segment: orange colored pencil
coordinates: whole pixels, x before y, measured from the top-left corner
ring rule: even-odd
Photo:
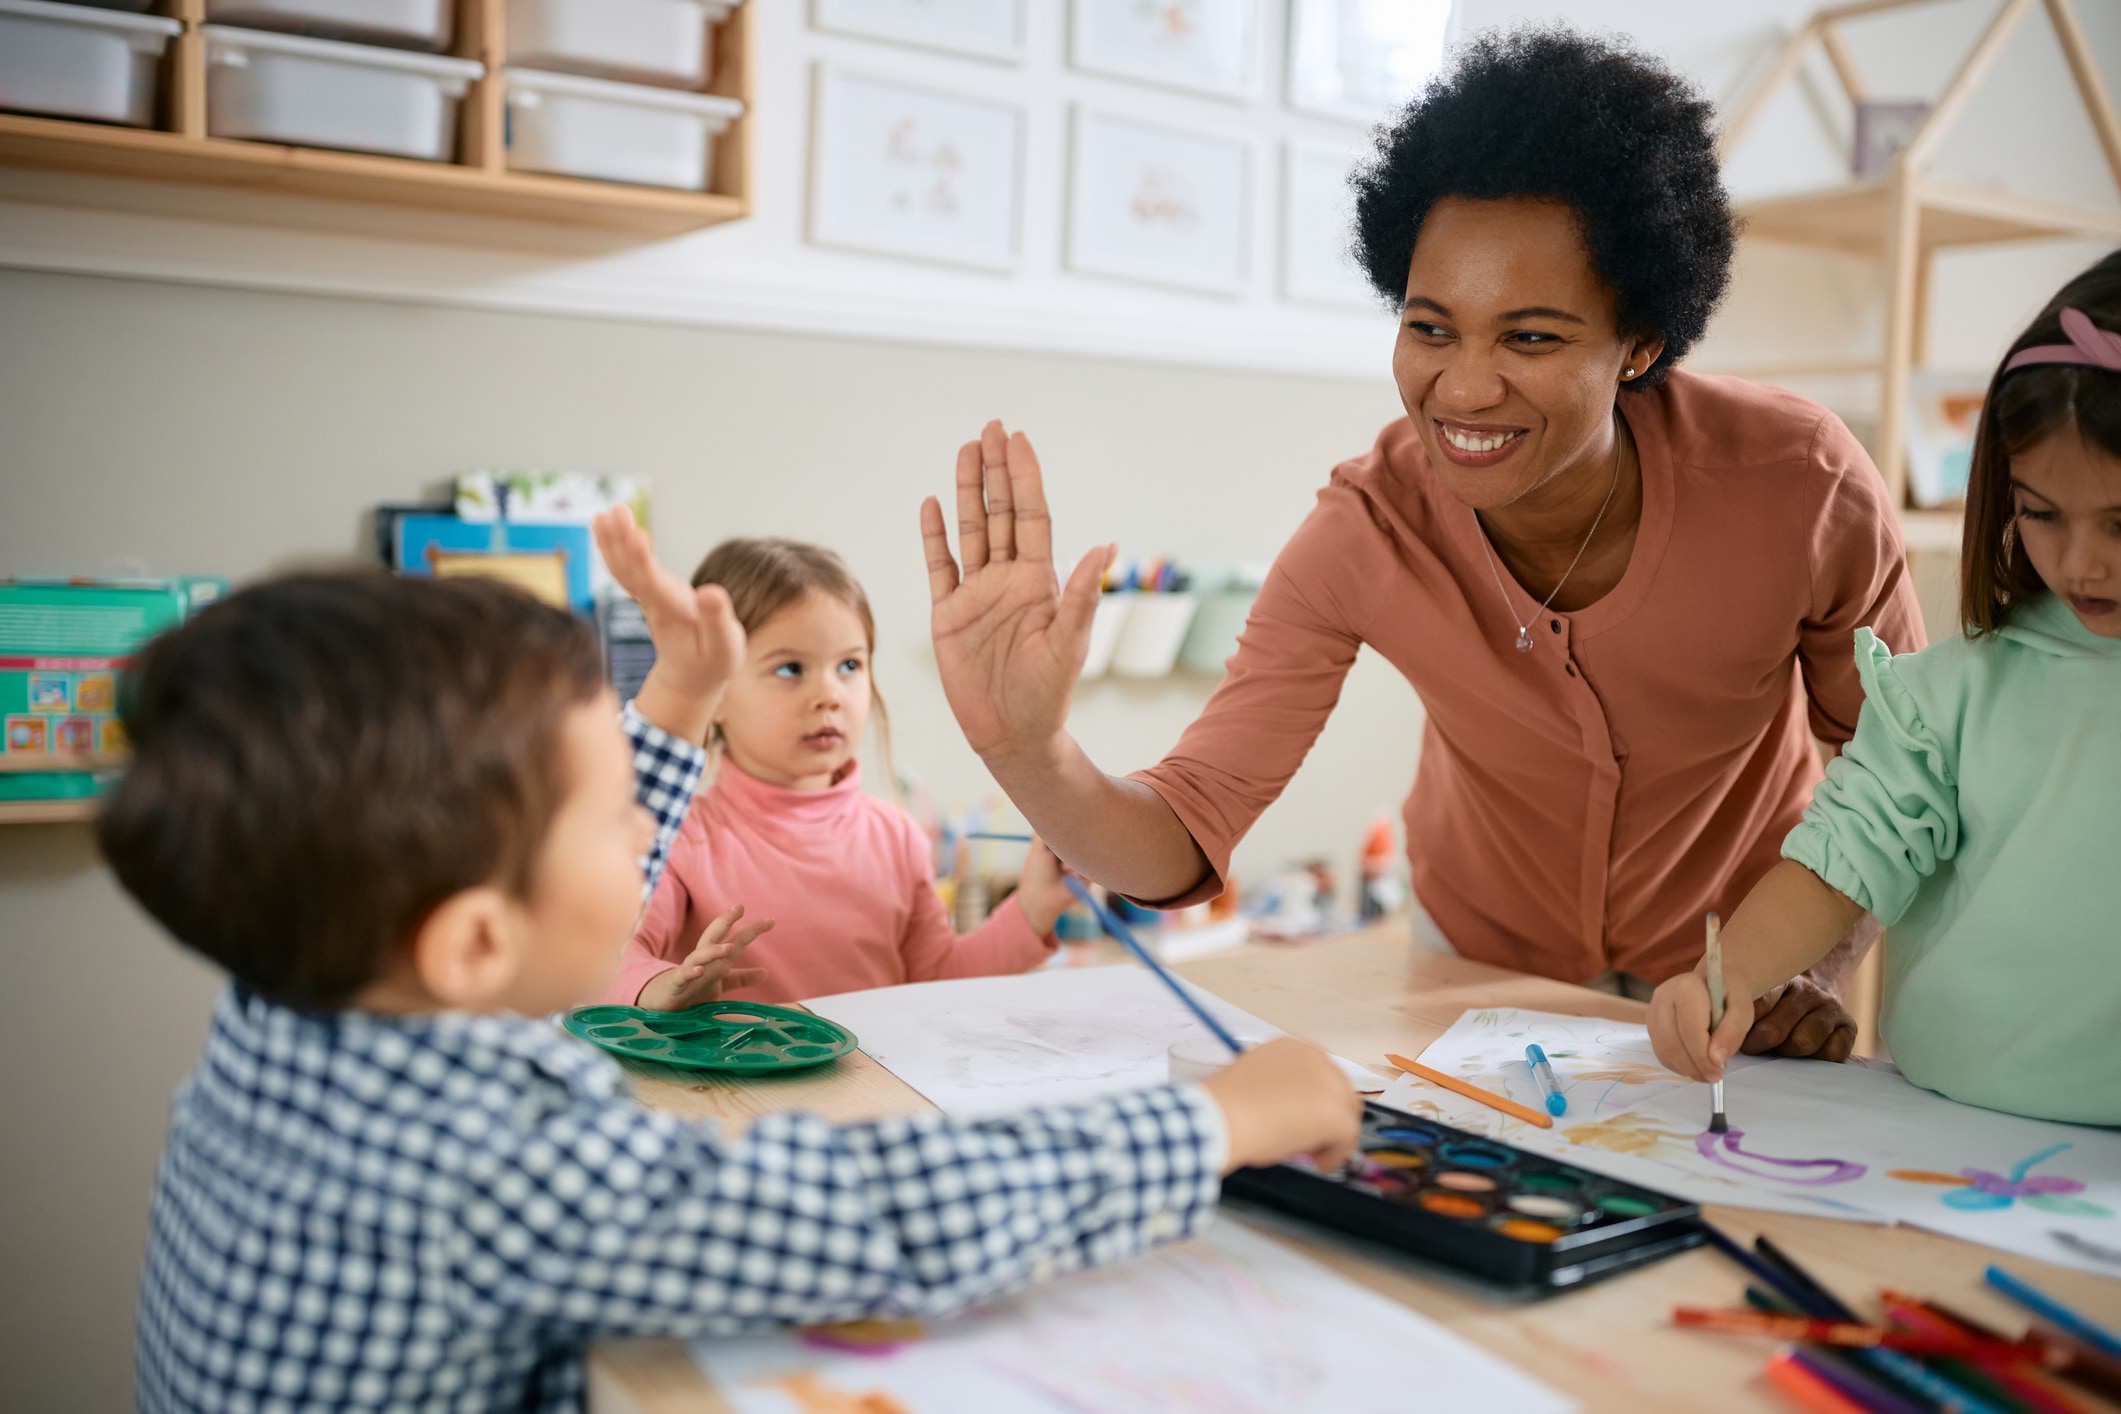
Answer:
[[[1552,1118],[1545,1113],[1530,1108],[1452,1076],[1403,1057],[1387,1053],[1388,1062],[1403,1071],[1538,1127],[1549,1129],[1553,1127]]]
[[[1798,1363],[1788,1353],[1779,1353],[1768,1361],[1766,1372],[1769,1381],[1801,1408],[1812,1414],[1863,1414],[1862,1407]]]

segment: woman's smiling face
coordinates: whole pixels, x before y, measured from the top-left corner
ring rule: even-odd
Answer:
[[[1611,421],[1615,391],[1630,367],[1640,376],[1662,351],[1659,341],[1625,338],[1616,327],[1614,295],[1593,268],[1575,212],[1558,202],[1520,197],[1484,201],[1453,197],[1436,202],[1423,223],[1411,259],[1393,367],[1403,404],[1419,429],[1434,472],[1454,498],[1479,511],[1513,505],[1601,446]]]

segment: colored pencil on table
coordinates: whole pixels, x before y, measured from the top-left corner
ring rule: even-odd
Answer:
[[[2121,1338],[1996,1265],[1989,1265],[1984,1274],[1988,1284],[2016,1303],[2093,1350],[2112,1357],[2121,1357]]]
[[[2069,1352],[2072,1358],[2070,1363],[2058,1371],[2063,1377],[2080,1386],[2095,1391],[2121,1404],[2121,1362],[2077,1341],[2061,1330],[2038,1320],[2031,1322],[2032,1332]]]
[[[1967,1352],[1948,1355],[1953,1366],[1969,1366],[1995,1384],[1999,1393],[2042,1414],[2080,1414],[2078,1406],[2041,1382],[2039,1373],[2058,1370],[2068,1359],[2066,1354],[2033,1337],[2017,1344],[2036,1353],[2029,1358],[1998,1353],[1997,1342],[1986,1341],[1917,1302],[1883,1293],[1888,1319],[1910,1331],[1942,1340],[1969,1343]],[[1966,1371],[1947,1368],[1947,1373],[1958,1373],[1964,1379]]]
[[[1910,1355],[1884,1348],[1870,1348],[1851,1352],[1867,1369],[1925,1401],[1933,1408],[1961,1411],[1965,1414],[2010,1414],[2005,1408],[1940,1375]],[[1710,1243],[1802,1314],[1833,1320],[1835,1309],[1846,1310],[1830,1297],[1824,1299],[1803,1289],[1791,1277],[1738,1244],[1712,1225],[1703,1221],[1702,1228]]]
[[[1837,1319],[1836,1313],[1826,1308],[1819,1299],[1796,1284],[1791,1277],[1739,1245],[1719,1229],[1704,1221],[1701,1226],[1710,1244],[1747,1271],[1768,1291],[1772,1292],[1801,1314],[1824,1319]]]
[[[972,831],[965,837],[975,840],[1020,843],[1029,843],[1034,839],[1031,834],[985,831]]]
[[[1802,1408],[1815,1414],[1871,1414],[1866,1406],[1855,1401],[1796,1358],[1792,1352],[1775,1354],[1769,1361],[1765,1370],[1769,1381]]]
[[[1554,1122],[1550,1116],[1442,1072],[1389,1052],[1386,1057],[1389,1063],[1403,1071],[1513,1117],[1542,1128],[1552,1128]]]
[[[1856,1319],[1853,1310],[1832,1293],[1793,1258],[1765,1235],[1756,1235],[1753,1248],[1763,1260],[1786,1274],[1799,1287],[1815,1298],[1815,1303],[1823,1309],[1831,1320],[1852,1321]]]
[[[1090,909],[1103,928],[1167,986],[1207,1029],[1235,1055],[1243,1053],[1244,1047],[1180,981],[1140,942],[1124,924],[1098,901],[1079,877],[1069,874],[1064,881],[1074,895]]]
[[[1867,1369],[1855,1352],[1827,1347],[1798,1347],[1790,1351],[1792,1358],[1838,1389],[1849,1398],[1874,1414],[1929,1414],[1936,1407],[1933,1402],[1915,1398],[1877,1372]]]
[[[1721,1310],[1682,1306],[1672,1312],[1674,1325],[1856,1348],[1886,1348],[1917,1355],[1967,1359],[1988,1358],[2041,1364],[2049,1357],[2046,1345],[2036,1342],[1985,1341],[1972,1337],[1899,1330],[1873,1324],[1799,1316],[1781,1316],[1750,1310]]]

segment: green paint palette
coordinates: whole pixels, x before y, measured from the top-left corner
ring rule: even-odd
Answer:
[[[673,1013],[613,1005],[576,1008],[563,1019],[565,1030],[616,1055],[680,1068],[741,1073],[769,1073],[813,1067],[841,1058],[858,1048],[855,1035],[841,1026],[802,1010],[762,1003],[716,1002]]]

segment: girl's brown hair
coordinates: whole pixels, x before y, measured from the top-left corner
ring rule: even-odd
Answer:
[[[814,592],[837,598],[855,613],[863,628],[871,656],[870,694],[890,790],[897,795],[891,757],[888,712],[875,678],[873,661],[876,637],[873,615],[866,593],[838,553],[821,546],[779,538],[735,538],[717,545],[696,568],[691,580],[692,586],[718,585],[729,595],[735,616],[748,636],[780,610]],[[706,745],[718,751],[723,743],[719,727],[713,727]]]
[[[2034,364],[2006,372],[2011,358],[2027,347],[2069,344],[2060,324],[2063,309],[2076,308],[2102,329],[2121,330],[2121,251],[2115,251],[2070,281],[2010,347],[1990,384],[1974,438],[1962,548],[1960,617],[1969,637],[2000,629],[2013,606],[2047,591],[2017,537],[2010,459],[2048,438],[2072,430],[2090,445],[2121,457],[2121,373],[2082,364]]]

